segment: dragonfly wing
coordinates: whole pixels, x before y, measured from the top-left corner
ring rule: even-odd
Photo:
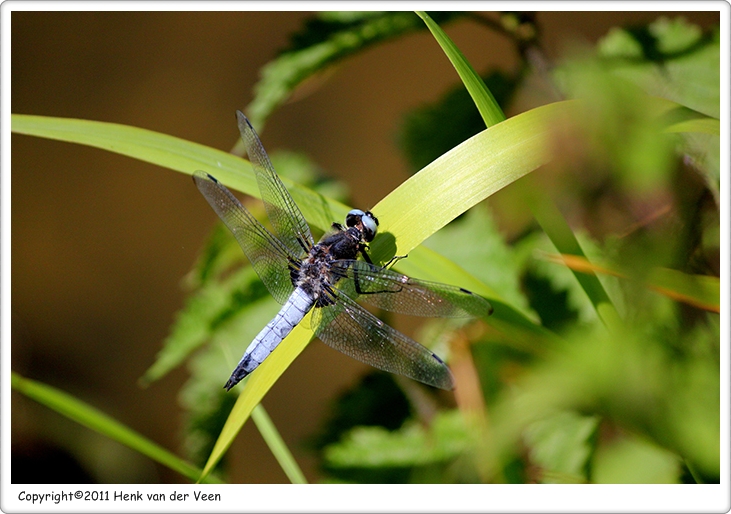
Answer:
[[[237,111],[238,126],[250,160],[255,173],[267,214],[274,229],[280,239],[293,254],[297,255],[308,252],[314,243],[310,229],[303,215],[275,171],[267,154],[257,134],[247,118],[241,111]]]
[[[255,270],[274,298],[281,304],[285,303],[294,289],[290,278],[289,263],[297,260],[296,254],[294,255],[251,214],[225,186],[212,176],[202,171],[196,171],[193,176],[196,185],[210,205],[233,234]]]
[[[438,356],[423,346],[390,327],[346,296],[335,293],[335,303],[329,306],[315,309],[313,316],[313,325],[317,336],[324,342],[333,348],[360,361],[382,370],[406,376],[429,385],[448,390],[453,389],[454,383],[450,370]]]
[[[362,261],[352,260],[339,260],[332,263],[331,272],[338,283],[338,287],[342,292],[350,297],[388,311],[418,316],[435,317],[465,317],[472,316],[483,317],[492,314],[492,308],[489,302],[480,296],[466,289],[446,284],[415,279],[388,269]]]

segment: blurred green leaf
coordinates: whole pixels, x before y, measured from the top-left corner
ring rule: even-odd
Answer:
[[[573,412],[561,412],[537,421],[526,427],[525,434],[526,442],[530,449],[531,462],[540,466],[541,483],[581,483],[587,481],[586,472],[588,468],[588,462],[593,449],[592,439],[597,429],[599,419],[595,416],[582,416]]]
[[[662,97],[718,120],[720,116],[720,35],[718,27],[704,34],[699,27],[689,23],[680,17],[674,19],[662,17],[645,28],[632,30],[615,29],[598,43],[599,54],[609,64],[608,71],[633,83],[650,95]],[[683,130],[682,141],[679,150],[688,153],[694,165],[703,175],[718,201],[720,184],[720,151],[718,138],[697,134],[695,130]],[[654,59],[646,58],[649,53]]]
[[[653,268],[647,279],[647,286],[668,297],[694,306],[714,312],[720,312],[720,282],[718,277],[686,274],[680,271],[664,268]],[[571,255],[559,255],[557,256],[547,256],[548,260],[565,265],[574,271],[605,274],[627,278],[627,275],[613,267],[609,267],[605,264],[599,265],[590,263],[587,259]]]
[[[707,477],[718,477],[720,470],[720,421],[719,417],[720,381],[718,364],[701,352],[691,352],[682,359],[667,340],[668,332],[646,330],[647,316],[641,316],[636,327],[630,323],[611,335],[594,325],[581,328],[576,327],[558,351],[549,353],[541,364],[534,367],[512,386],[516,393],[504,394],[491,408],[493,439],[490,444],[498,454],[505,456],[516,450],[525,428],[536,421],[547,418],[558,410],[573,410],[605,416],[626,429],[642,435],[665,449],[687,460]],[[688,349],[716,341],[717,333],[714,328],[699,328],[691,333],[681,335],[676,344]],[[665,321],[661,319],[654,322],[661,325]],[[653,310],[643,306],[640,310]]]
[[[326,446],[335,442],[347,431],[359,425],[380,426],[389,430],[394,430],[400,427],[410,414],[410,406],[408,400],[403,391],[396,383],[393,375],[376,369],[364,375],[351,387],[347,390],[339,393],[335,400],[331,400],[325,422],[316,435],[310,439],[310,445],[319,451]]]
[[[720,38],[718,29],[704,34],[699,27],[691,24],[681,17],[672,18],[662,17],[647,26],[630,29],[615,28],[599,42],[597,47],[599,56],[607,60],[612,73],[626,78],[642,88],[647,94],[662,97],[718,119],[720,115]]]
[[[663,129],[665,125],[658,109],[662,104],[656,101],[648,101],[646,94],[629,81],[613,76],[607,63],[591,58],[572,60],[556,71],[556,76],[562,85],[562,89],[572,98],[586,99],[586,117],[579,120],[577,131],[580,138],[576,142],[577,156],[573,155],[576,167],[592,170],[599,176],[610,176],[621,181],[627,189],[645,192],[668,182],[675,165],[675,148],[677,144],[677,136],[666,133]]]
[[[593,460],[592,467],[592,482],[602,484],[669,484],[678,483],[680,472],[680,460],[676,455],[648,441],[633,437],[621,439],[600,447]]]

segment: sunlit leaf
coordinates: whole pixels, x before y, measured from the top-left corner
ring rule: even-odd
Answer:
[[[530,311],[520,283],[521,271],[510,247],[504,241],[487,209],[480,205],[467,212],[464,216],[445,227],[428,238],[423,245],[438,252],[454,262],[459,262],[461,267],[489,286],[495,291],[499,291],[502,298],[530,319],[535,319],[535,313]],[[470,244],[463,243],[470,240]]]

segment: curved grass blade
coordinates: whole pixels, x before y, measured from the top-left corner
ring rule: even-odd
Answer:
[[[431,32],[454,67],[474,101],[487,127],[490,127],[505,120],[505,115],[492,94],[459,49],[441,28],[426,12],[416,11],[417,15],[422,19]]]
[[[292,484],[306,484],[307,482],[303,474],[270,418],[268,414],[261,404],[258,404],[251,413],[252,418],[262,436],[283,470]]]
[[[245,381],[243,389],[224,426],[205,465],[202,473],[198,480],[203,481],[212,470],[228,449],[236,436],[254,409],[261,401],[263,397],[294,360],[304,349],[313,337],[309,324],[311,313],[308,313],[303,322],[296,326],[290,334],[275,350]]]
[[[667,297],[711,312],[720,313],[720,281],[718,277],[703,275],[688,274],[677,270],[666,268],[655,268],[650,273],[645,282],[646,286]],[[629,278],[629,274],[613,267],[601,266],[591,263],[587,259],[574,255],[547,255],[545,259],[558,263],[563,264],[575,271],[583,273],[598,273],[610,275],[625,279]]]
[[[86,145],[124,155],[190,175],[198,169],[210,173],[228,187],[258,198],[260,194],[250,163],[246,160],[226,152],[182,139],[141,128],[112,123],[78,119],[16,114],[11,115],[11,131],[15,133]],[[330,230],[333,219],[343,220],[350,208],[341,203],[318,194],[283,177],[283,181],[310,224],[324,231]]]
[[[548,162],[551,158],[550,143],[555,130],[560,130],[555,121],[565,116],[577,116],[580,104],[574,100],[542,106],[523,113],[483,131],[464,142],[431,163],[399,186],[372,209],[379,219],[379,236],[370,246],[376,260],[390,256],[384,246],[395,239],[395,255],[405,255],[439,229],[482,200]],[[391,233],[393,238],[382,236]]]
[[[197,480],[200,470],[191,464],[187,462],[97,409],[53,387],[34,380],[25,378],[12,371],[11,378],[12,388],[43,405],[80,424],[128,447],[175,471],[192,480]],[[215,483],[222,483],[217,477],[210,477],[206,482]]]

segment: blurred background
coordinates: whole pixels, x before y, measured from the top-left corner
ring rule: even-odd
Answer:
[[[188,176],[97,149],[20,135],[12,135],[12,370],[73,394],[176,453],[180,453],[181,413],[177,395],[189,372],[183,367],[145,389],[137,381],[153,362],[186,296],[180,283],[193,264],[217,219]],[[261,67],[275,57],[311,12],[12,12],[12,112],[105,121],[145,128],[228,151],[238,140],[234,111],[248,105]],[[309,93],[275,111],[261,137],[268,151],[284,148],[306,153],[330,176],[348,184],[353,206],[369,208],[410,176],[409,166],[393,144],[404,112],[435,100],[459,82],[456,73],[429,32],[422,31],[377,45],[342,62],[332,74]],[[13,482],[185,482],[181,476],[12,392]],[[302,443],[316,432],[335,397],[371,369],[314,341],[268,393],[263,403],[309,480],[319,479],[314,455]],[[575,42],[594,43],[613,26],[652,21],[659,12],[547,12],[536,14],[546,55],[551,59]],[[519,56],[503,36],[465,18],[445,26],[446,31],[479,73],[494,67],[509,72],[519,66]],[[248,421],[229,454],[237,463],[232,480],[253,483],[288,482],[252,423]],[[718,13],[675,13],[704,28],[718,24]],[[506,237],[521,229],[520,219],[497,218]],[[545,101],[538,98],[525,100],[524,109]],[[501,205],[500,193],[487,201]]]

